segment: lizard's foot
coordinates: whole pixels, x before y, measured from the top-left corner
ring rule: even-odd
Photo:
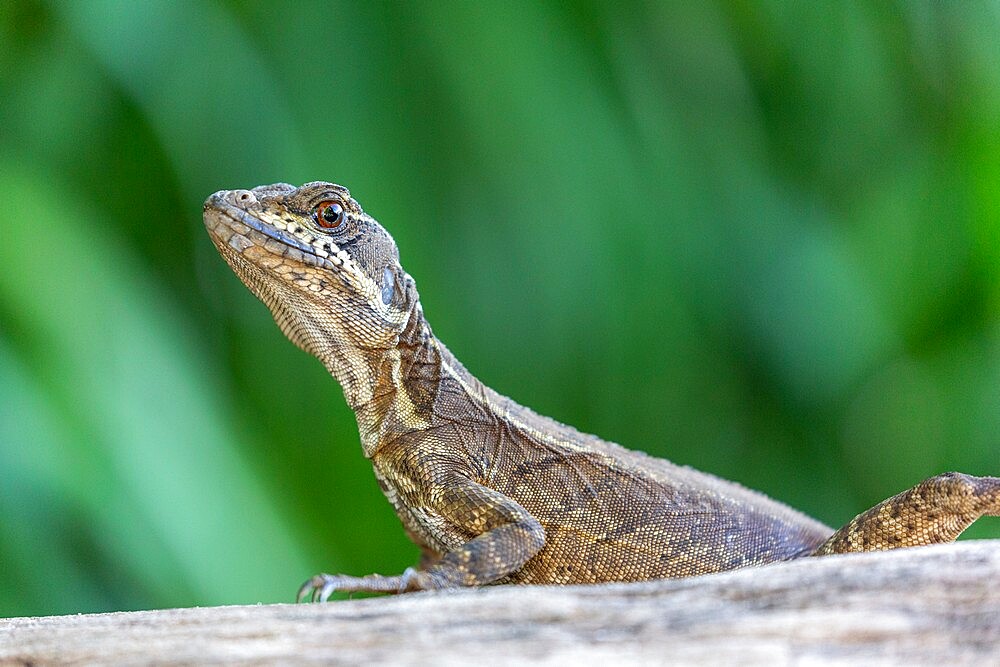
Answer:
[[[375,574],[359,577],[343,575],[318,574],[306,581],[300,588],[297,594],[296,601],[301,602],[308,600],[312,602],[326,602],[334,591],[346,592],[387,593],[392,594],[401,593],[407,590],[411,584],[412,568],[399,576],[386,576]]]
[[[982,516],[1000,516],[1000,477],[975,477],[959,473],[946,473],[928,479],[914,487],[888,499],[857,517],[838,531],[825,543],[815,551],[813,555],[881,550],[949,542],[957,538],[969,525]]]

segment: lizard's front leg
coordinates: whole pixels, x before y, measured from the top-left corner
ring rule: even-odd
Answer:
[[[975,477],[959,473],[946,473],[928,479],[910,489],[888,499],[856,517],[817,549],[812,555],[885,550],[903,547],[926,545],[953,541],[972,523],[982,516],[1000,516],[1000,477]]]
[[[325,601],[334,591],[353,592],[396,593],[454,587],[485,585],[501,579],[519,569],[545,545],[545,533],[539,522],[520,505],[508,497],[456,473],[436,484],[429,494],[430,510],[441,517],[458,532],[475,535],[456,550],[446,553],[427,569],[409,569],[401,575],[389,576],[374,574],[362,577],[321,574],[310,579],[299,589],[298,602],[308,598],[314,601]]]

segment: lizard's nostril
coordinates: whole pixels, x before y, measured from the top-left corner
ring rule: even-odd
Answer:
[[[231,203],[243,206],[257,202],[256,201],[256,197],[250,190],[235,190],[230,192],[229,198]]]

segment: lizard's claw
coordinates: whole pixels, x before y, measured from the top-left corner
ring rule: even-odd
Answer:
[[[311,602],[326,601],[335,588],[335,577],[326,573],[315,575],[302,584],[297,593],[296,602],[301,603],[307,599]]]

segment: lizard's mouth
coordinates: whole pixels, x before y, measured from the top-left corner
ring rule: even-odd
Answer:
[[[265,246],[263,242],[256,241],[248,236],[248,231],[253,230],[282,244],[291,252],[289,258],[314,266],[334,270],[342,263],[338,259],[339,248],[328,242],[331,251],[327,251],[308,244],[256,217],[249,211],[231,202],[232,192],[223,190],[215,193],[208,198],[203,206],[203,216],[207,229],[217,244],[230,246],[240,254],[251,245]]]

